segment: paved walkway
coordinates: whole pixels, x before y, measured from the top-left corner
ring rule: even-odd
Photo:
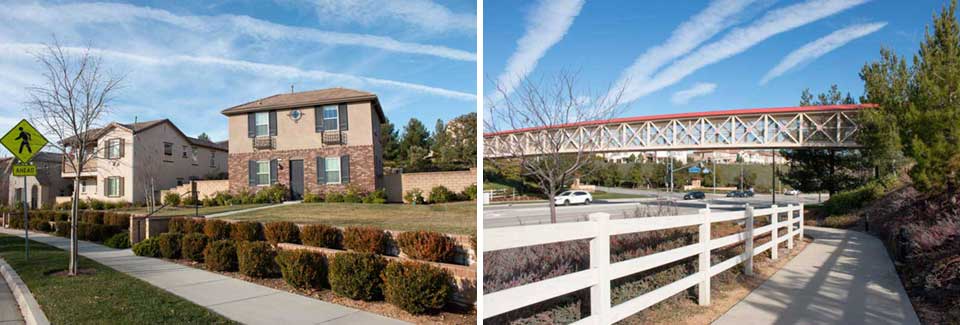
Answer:
[[[248,212],[284,206],[292,204],[299,204],[303,201],[289,201],[283,203],[264,206],[247,209],[238,210],[219,213],[211,214],[204,216],[207,218],[214,218],[226,216]]]
[[[813,242],[758,288],[713,323],[718,325],[801,324],[920,324],[918,319],[883,245],[877,238],[860,232],[826,228],[807,227],[805,232],[814,238]]]
[[[3,276],[0,276],[0,325],[24,324],[25,323],[22,315],[19,309],[18,304],[13,295]]]
[[[400,321],[338,305],[270,288],[218,274],[157,259],[135,256],[130,249],[119,250],[80,240],[80,254],[95,261],[142,280],[214,311],[230,319],[247,324],[405,324]],[[66,250],[69,249],[69,239],[31,232],[30,239]],[[0,232],[11,235],[22,236],[23,231],[0,228]]]

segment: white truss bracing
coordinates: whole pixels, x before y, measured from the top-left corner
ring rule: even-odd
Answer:
[[[677,150],[806,148],[856,148],[855,135],[859,128],[855,119],[858,110],[817,110],[813,111],[760,114],[752,113],[699,117],[672,118],[653,120],[642,120],[605,124],[592,124],[573,127],[514,132],[505,132],[485,137],[485,158],[497,158],[524,155],[535,155],[556,150],[544,149],[560,147],[560,152],[574,153],[581,149],[586,152],[613,152]]]

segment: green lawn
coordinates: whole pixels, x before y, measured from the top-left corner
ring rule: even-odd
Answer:
[[[265,206],[271,204],[242,204],[240,205],[205,207],[199,207],[199,215],[205,215],[239,210]],[[196,210],[192,207],[166,207],[153,215],[158,216],[172,216],[193,215]],[[115,211],[138,214],[147,214],[147,208],[143,207],[135,207],[137,208],[120,209]]]
[[[82,257],[80,259],[80,269],[93,268],[96,274],[70,277],[46,275],[65,269],[68,264],[68,253],[54,247],[31,241],[29,262],[23,259],[23,238],[0,234],[0,254],[17,272],[27,285],[49,320],[54,324],[158,324],[162,323],[181,324],[187,323],[206,324],[236,324],[222,316],[149,284]]]
[[[429,230],[457,234],[475,234],[477,218],[476,201],[426,205],[390,204],[314,203],[303,203],[242,213],[223,217],[223,219],[267,222],[276,221],[291,221],[297,223],[320,223],[339,226],[373,226],[385,229],[402,231],[417,230]]]

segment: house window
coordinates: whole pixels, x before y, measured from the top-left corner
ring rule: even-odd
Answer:
[[[323,126],[324,130],[339,130],[339,112],[337,106],[323,106]]]
[[[324,168],[326,184],[338,184],[341,182],[340,175],[340,157],[329,157],[325,159]]]
[[[164,142],[164,155],[167,156],[172,156],[173,144],[168,142]]]
[[[193,163],[196,164],[198,160],[198,151],[197,147],[193,146],[191,148],[191,152]]]
[[[255,115],[255,136],[269,136],[269,112],[256,112]]]
[[[120,158],[121,147],[121,143],[120,139],[111,139],[107,141],[107,159],[115,159]]]
[[[257,174],[256,172],[257,180],[257,185],[270,185],[270,161],[259,161],[256,163],[257,169]]]
[[[216,167],[216,164],[215,151],[211,151],[210,158],[210,167]]]
[[[108,177],[107,180],[107,193],[106,193],[108,197],[120,197],[120,188],[121,184],[120,181],[120,177]]]
[[[182,146],[183,151],[182,152],[182,158],[186,159],[187,157],[188,159],[188,147],[184,145],[185,146]]]

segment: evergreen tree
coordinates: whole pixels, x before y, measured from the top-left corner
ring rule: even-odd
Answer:
[[[440,119],[438,119],[435,125],[435,129],[430,139],[434,165],[441,169],[450,169],[450,164],[454,159],[454,148],[452,148],[451,138],[447,130],[446,124]]]
[[[477,159],[477,116],[476,112],[471,112],[454,118],[448,125],[452,146],[451,160],[457,162],[461,167],[466,168],[475,167]]]
[[[400,158],[400,145],[398,132],[395,128],[392,122],[388,121],[380,125],[380,139],[379,139],[383,152],[383,158],[387,166],[396,167],[400,165],[398,161]]]
[[[209,136],[204,132],[197,137],[197,139],[205,141],[210,141],[212,142]]]
[[[419,147],[423,151],[427,151],[427,148],[430,148],[429,139],[429,134],[422,122],[415,118],[411,118],[408,122],[404,129],[399,148],[400,159],[408,163],[410,162],[411,158],[410,152],[412,147]],[[420,152],[412,158],[417,158]],[[422,157],[426,157],[425,153]],[[408,164],[406,167],[410,167]]]

